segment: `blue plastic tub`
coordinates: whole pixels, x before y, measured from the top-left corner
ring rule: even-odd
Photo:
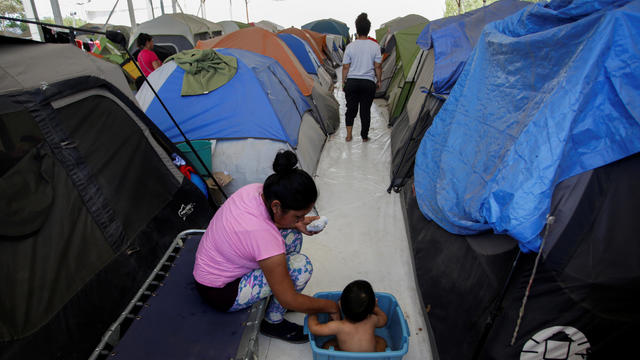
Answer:
[[[387,324],[382,328],[376,329],[375,334],[385,339],[387,343],[387,350],[384,352],[348,352],[332,350],[327,350],[320,347],[331,337],[321,336],[316,336],[310,333],[308,329],[308,315],[305,319],[304,332],[308,333],[313,354],[313,360],[320,360],[361,359],[383,359],[392,360],[401,359],[408,352],[409,338],[410,334],[408,328],[408,324],[398,303],[394,296],[388,293],[380,292],[376,292],[376,296],[378,300],[378,306],[384,311],[388,318]],[[321,292],[315,294],[314,297],[338,301],[342,292]],[[328,314],[319,314],[318,316],[320,323],[326,323],[329,319]]]

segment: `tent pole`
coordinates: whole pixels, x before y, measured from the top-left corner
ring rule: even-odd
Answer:
[[[26,17],[33,19],[37,22],[39,21],[37,10],[34,0],[26,0],[22,1]],[[33,23],[28,23],[32,39],[38,41],[44,41],[44,36],[41,27],[36,25]]]
[[[155,17],[155,14],[153,4],[153,0],[149,0],[149,5],[151,12],[152,19],[156,18]]]
[[[128,10],[130,19],[131,27],[132,31],[136,26],[135,11],[133,5],[133,0],[127,0]]]
[[[514,260],[510,271],[504,284],[500,294],[497,302],[491,311],[487,320],[484,328],[480,338],[474,350],[472,359],[475,360],[479,357],[481,352],[484,347],[490,331],[493,326],[495,320],[499,314],[501,310],[502,304],[509,284],[513,275],[521,254],[523,252],[519,250]]]
[[[60,8],[58,0],[50,0],[50,3],[52,10],[54,18],[54,22],[59,25],[63,25],[63,18],[61,14]]]
[[[103,26],[103,30],[106,30],[106,26],[109,22],[119,2],[119,0],[116,0],[116,1],[108,17]]]
[[[245,0],[245,4],[246,14],[247,24],[249,24],[248,6],[248,0]]]

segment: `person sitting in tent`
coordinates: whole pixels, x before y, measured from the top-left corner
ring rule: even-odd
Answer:
[[[140,33],[137,39],[137,45],[140,50],[137,56],[137,60],[144,75],[147,76],[163,64],[153,50],[154,44],[151,35],[144,33]]]
[[[361,129],[361,135],[363,142],[368,141],[368,134],[370,123],[370,109],[375,95],[376,89],[380,87],[381,83],[382,70],[381,63],[382,59],[379,45],[375,42],[369,40],[368,35],[371,25],[366,13],[361,13],[356,20],[357,39],[348,45],[344,53],[342,76],[347,108],[345,118],[347,132],[346,141],[352,141],[352,131],[354,119],[360,107]]]
[[[303,332],[303,327],[285,320],[283,316],[287,309],[311,314],[321,312],[329,313],[337,319],[339,309],[338,304],[332,300],[316,298],[301,294],[312,274],[312,264],[306,255],[300,253],[302,242],[302,234],[311,235],[316,233],[307,231],[306,226],[318,217],[304,217],[313,207],[317,198],[317,188],[311,176],[303,170],[295,167],[299,160],[293,151],[282,151],[277,154],[273,163],[274,174],[270,175],[263,184],[248,184],[229,197],[216,213],[205,232],[197,250],[193,273],[198,291],[208,304],[219,311],[235,311],[246,308],[273,294],[260,328],[264,335],[295,343],[307,342],[308,338]]]

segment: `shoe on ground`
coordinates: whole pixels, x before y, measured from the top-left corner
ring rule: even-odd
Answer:
[[[260,325],[260,332],[265,336],[282,340],[287,342],[299,344],[309,342],[309,337],[303,333],[303,326],[291,322],[283,318],[283,322],[272,324],[263,319]]]

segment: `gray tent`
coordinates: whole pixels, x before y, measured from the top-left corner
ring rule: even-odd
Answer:
[[[173,48],[173,53],[194,48],[198,40],[206,40],[222,34],[224,29],[221,25],[193,15],[180,13],[178,14],[166,14],[137,25],[132,32],[129,44],[129,48],[132,52],[136,47],[136,39],[140,33],[146,33],[152,35],[156,46],[170,47]]]
[[[139,109],[118,66],[96,58],[71,45],[37,43],[0,38],[0,235],[0,352],[2,359],[86,359],[99,342],[105,329],[117,318],[180,231],[205,226],[213,211],[205,197],[172,163],[170,155],[179,152]]]
[[[415,160],[415,155],[426,130],[430,127],[435,117],[446,99],[446,96],[438,95],[429,93],[433,80],[434,58],[434,49],[432,48],[427,51],[420,50],[413,64],[409,77],[415,80],[414,86],[408,98],[406,106],[400,115],[395,119],[391,136],[391,150],[392,154],[391,173],[391,181],[388,191],[392,189],[398,191],[413,175],[413,167]]]
[[[404,16],[395,18],[383,24],[382,24],[380,28],[376,30],[376,38],[379,42],[381,47],[385,47],[387,42],[392,34],[399,30],[400,30],[419,24],[423,23],[427,23],[429,20],[420,15],[412,14]]]

